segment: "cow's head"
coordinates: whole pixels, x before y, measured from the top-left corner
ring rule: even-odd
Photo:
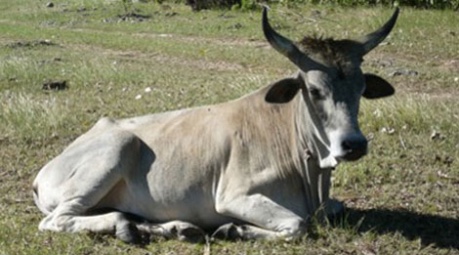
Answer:
[[[380,28],[358,40],[343,40],[325,39],[306,37],[296,44],[274,31],[267,20],[267,7],[263,11],[263,30],[266,38],[275,49],[290,59],[300,70],[299,77],[303,84],[299,85],[284,83],[280,83],[274,92],[267,94],[266,101],[277,102],[284,100],[289,100],[301,90],[314,119],[315,125],[319,125],[328,143],[329,157],[337,161],[350,161],[359,159],[367,153],[367,140],[362,133],[359,127],[358,120],[359,103],[361,96],[370,99],[380,98],[392,95],[394,91],[393,87],[385,80],[373,74],[364,74],[360,67],[364,56],[386,38],[395,24],[399,12],[397,8],[389,21]],[[279,93],[286,93],[279,97]]]

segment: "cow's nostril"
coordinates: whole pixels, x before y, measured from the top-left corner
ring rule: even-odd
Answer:
[[[367,148],[368,144],[367,140],[363,137],[362,138],[358,137],[351,137],[351,138],[344,140],[341,145],[342,149],[345,153],[343,157],[344,160],[350,160],[350,161],[359,159],[367,153]]]
[[[342,148],[345,152],[346,151],[352,150],[352,148],[349,142],[345,140],[345,141],[342,142]]]

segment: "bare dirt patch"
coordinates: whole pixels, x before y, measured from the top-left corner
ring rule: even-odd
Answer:
[[[105,34],[109,33],[114,34],[118,34],[121,36],[125,36],[143,38],[150,38],[154,39],[161,38],[168,38],[179,41],[186,42],[201,43],[205,43],[212,44],[220,46],[246,46],[259,48],[270,47],[266,41],[246,39],[236,38],[215,38],[195,36],[175,34],[163,33],[131,33],[127,34],[122,32],[115,32],[101,31],[94,29],[81,28],[71,29],[75,31],[99,33],[103,32]]]
[[[443,70],[452,72],[457,74],[458,76],[459,74],[459,59],[450,59],[448,60],[443,60],[440,66],[440,69],[444,69]]]
[[[186,42],[190,42],[207,43],[222,46],[243,46],[260,47],[264,47],[268,48],[269,47],[268,43],[264,41],[250,40],[239,39],[231,38],[207,38],[195,36],[186,36],[174,34],[159,34],[135,33],[134,36],[145,38],[152,38],[163,37],[171,38],[182,41]]]
[[[95,46],[91,46],[78,44],[79,45],[70,45],[70,47],[80,51],[91,52],[98,52],[98,53],[109,57],[118,58],[122,60],[154,62],[167,63],[171,65],[184,66],[193,66],[193,68],[204,70],[227,71],[235,71],[244,69],[244,66],[240,65],[240,64],[223,61],[211,61],[207,59],[188,59],[164,54],[160,53],[146,53],[144,52],[131,50],[127,51],[117,50]]]

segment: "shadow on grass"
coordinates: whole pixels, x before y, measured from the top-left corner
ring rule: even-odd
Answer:
[[[380,234],[391,233],[399,233],[410,240],[420,239],[423,246],[427,246],[432,245],[441,248],[448,248],[459,249],[459,219],[448,218],[434,215],[421,214],[404,210],[372,209],[366,210],[362,209],[346,208],[346,218],[345,222],[349,225],[355,227],[359,233],[364,233],[370,231]]]

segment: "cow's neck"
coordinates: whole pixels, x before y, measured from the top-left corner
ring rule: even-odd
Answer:
[[[331,155],[330,148],[330,142],[320,121],[317,115],[313,110],[314,108],[311,103],[309,98],[300,93],[297,98],[297,106],[296,123],[298,132],[300,137],[299,137],[304,150],[308,151],[311,156],[315,159],[321,169],[326,169],[335,168],[339,162]]]
[[[311,198],[311,201],[307,201],[307,207],[312,214],[317,211],[321,205],[329,199],[331,175],[331,171],[337,164],[336,160],[330,155],[330,143],[327,138],[323,129],[318,120],[317,116],[311,111],[312,107],[310,103],[302,94],[298,94],[295,104],[296,106],[295,123],[299,140],[299,152],[303,161],[302,175],[306,196]]]

